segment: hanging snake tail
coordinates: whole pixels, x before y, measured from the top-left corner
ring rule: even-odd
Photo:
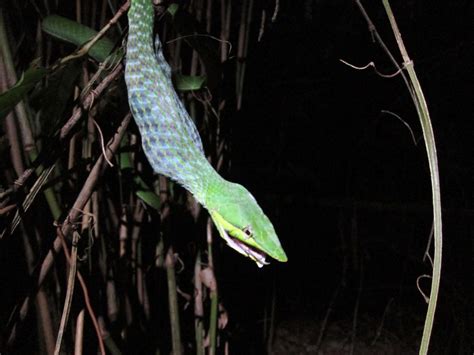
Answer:
[[[128,13],[129,27],[127,46],[125,78],[127,87],[129,104],[141,135],[143,149],[149,162],[156,173],[164,175],[177,182],[193,194],[197,201],[208,210],[219,233],[229,246],[256,262],[259,267],[267,264],[266,257],[269,256],[281,262],[287,261],[287,257],[282,247],[272,224],[251,194],[243,186],[227,181],[220,176],[206,159],[200,137],[196,127],[174,89],[171,78],[171,69],[164,57],[159,37],[153,38],[154,9],[151,0],[133,0]]]

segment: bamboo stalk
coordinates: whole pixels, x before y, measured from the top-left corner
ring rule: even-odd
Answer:
[[[194,307],[195,329],[196,355],[204,355],[205,351],[204,346],[204,327],[203,322],[204,312],[202,290],[202,282],[200,274],[201,272],[201,255],[199,251],[197,252],[194,270]]]
[[[83,353],[84,328],[84,318],[85,310],[81,309],[77,317],[76,318],[76,329],[75,334],[74,351],[74,355],[82,355]]]
[[[251,29],[251,23],[253,12],[254,0],[249,0],[248,11],[246,15],[246,21],[243,41],[242,56],[241,54],[242,59],[241,66],[239,84],[240,84],[239,89],[239,94],[237,102],[237,108],[239,111],[242,105],[244,84],[246,68],[247,64],[247,55],[248,51],[249,37]]]
[[[210,308],[209,333],[210,342],[208,354],[211,355],[215,355],[217,350],[217,332],[218,298],[218,294],[217,285],[211,283],[210,292],[211,305]],[[214,264],[212,244],[213,239],[212,234],[212,224],[210,218],[208,218],[207,225],[207,233],[208,255],[208,262],[210,271],[214,274]]]
[[[165,263],[167,276],[168,290],[169,312],[171,329],[172,341],[172,351],[173,355],[183,355],[181,342],[180,323],[179,310],[177,296],[177,292],[174,263],[175,265],[174,257],[173,248],[170,246],[166,255]]]
[[[246,20],[248,5],[249,0],[243,0],[241,7],[240,21],[239,28],[238,40],[237,53],[236,81],[237,110],[240,110],[242,92],[243,88],[242,76],[243,64],[245,60],[244,55],[245,38],[247,21]]]
[[[68,235],[82,213],[80,212],[90,197],[100,177],[108,166],[102,155],[96,162],[84,184],[72,208],[62,225],[61,230],[64,235]],[[41,263],[36,281],[36,286],[40,287],[49,271],[50,271],[54,261],[54,256],[58,253],[61,248],[61,239],[57,236],[50,250]],[[119,146],[119,143],[131,119],[131,114],[129,113],[124,118],[116,133],[111,139],[107,145],[107,156],[109,160],[112,158]],[[18,321],[14,324],[9,333],[8,341],[8,345],[11,346],[17,335],[17,325],[25,319],[28,312],[30,300],[32,296],[38,289],[31,290],[31,294],[24,299],[18,311]]]
[[[38,153],[30,125],[30,121],[27,112],[24,101],[20,101],[15,107],[15,111],[21,136],[21,141],[23,145],[23,150],[29,157],[31,162],[35,161],[38,155]],[[7,35],[6,35],[4,18],[3,13],[3,9],[0,8],[0,47],[7,79],[10,85],[14,85],[17,81],[17,76],[15,70],[12,56]],[[57,198],[53,189],[47,187],[43,193],[50,209],[52,215],[55,221],[61,214],[61,209]],[[40,173],[45,169],[40,165],[37,169],[37,173]]]
[[[38,334],[43,334],[44,345],[48,353],[52,352],[54,348],[54,340],[50,313],[51,311],[48,306],[48,300],[46,294],[43,289],[39,289],[36,299],[35,304],[38,314]],[[15,117],[13,112],[10,112],[5,119],[5,126],[8,139],[11,146],[10,153],[15,171],[18,177],[25,171],[22,150]],[[33,266],[35,262],[35,254],[31,245],[29,237],[26,234],[26,230],[22,228],[21,234],[30,276],[33,271]],[[8,87],[7,76],[7,71],[4,64],[2,55],[0,58],[0,91],[6,91]]]

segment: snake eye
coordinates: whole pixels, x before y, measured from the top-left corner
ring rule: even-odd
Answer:
[[[247,226],[242,229],[242,230],[246,235],[246,236],[250,238],[250,236],[251,238],[253,234],[251,226]]]

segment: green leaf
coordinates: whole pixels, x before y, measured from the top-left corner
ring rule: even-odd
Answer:
[[[19,102],[23,99],[28,92],[32,90],[37,83],[47,74],[47,69],[40,67],[33,63],[22,75],[16,84],[8,90],[0,95],[0,119],[3,119],[15,106]]]
[[[74,44],[77,46],[81,46],[94,37],[97,33],[97,31],[64,17],[56,15],[50,15],[43,20],[42,25],[42,30],[54,37],[66,42]],[[95,43],[89,51],[89,55],[96,60],[100,62],[104,61],[114,48],[113,42],[107,38],[102,38]]]
[[[136,192],[136,195],[145,202],[145,203],[158,211],[160,211],[160,199],[158,195],[146,184],[140,176],[136,175],[134,178],[134,181],[138,188]]]
[[[179,91],[190,91],[199,90],[203,88],[204,84],[206,81],[206,77],[204,76],[190,76],[186,75],[176,74],[174,77],[176,88]]]
[[[160,212],[160,200],[159,196],[155,193],[153,189],[149,187],[147,183],[138,175],[134,175],[133,179],[136,189],[135,194],[148,205]],[[121,142],[121,151],[119,155],[119,160],[121,172],[130,171],[133,169],[133,165],[130,152],[128,148],[129,141],[127,136],[124,136]]]
[[[179,5],[177,4],[172,4],[168,6],[167,11],[170,15],[174,17],[176,14],[176,13],[179,9]]]

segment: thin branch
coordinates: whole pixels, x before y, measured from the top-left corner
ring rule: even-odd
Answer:
[[[380,323],[378,327],[375,335],[374,338],[371,343],[371,346],[374,346],[380,337],[381,336],[385,321],[386,316],[390,307],[394,300],[394,298],[390,298],[390,299],[384,309]]]
[[[97,43],[114,24],[116,24],[120,17],[127,11],[130,6],[130,0],[127,0],[120,8],[117,12],[101,30],[90,40],[83,45],[76,51],[72,54],[68,56],[61,59],[57,65],[61,65],[69,61],[83,56],[87,54],[92,47]]]
[[[84,98],[80,105],[76,106],[71,116],[63,127],[61,128],[59,138],[60,142],[66,140],[82,116],[84,111],[83,107],[91,108],[96,97],[101,95],[108,86],[122,74],[123,65],[119,64],[110,74],[106,76],[102,82]],[[39,190],[45,182],[53,170],[54,168],[54,164],[43,171],[36,181],[27,197],[22,204],[23,212],[26,211],[33,202]],[[29,177],[32,175],[35,170],[34,168],[29,168],[23,172],[23,174],[14,182],[14,189],[24,185]],[[21,214],[17,211],[12,221],[9,234],[13,234],[21,219]],[[2,239],[6,232],[5,232],[0,235],[0,239]]]
[[[104,158],[110,167],[111,167],[115,166],[113,164],[107,157],[105,149],[105,144],[103,134],[101,129],[97,122],[92,117],[92,121],[98,131],[100,139],[100,143],[102,151]]]
[[[100,351],[102,355],[106,355],[103,339],[97,319],[90,302],[89,292],[85,282],[79,270],[76,275],[81,286],[83,292],[85,304],[92,321],[98,340]],[[57,229],[57,237],[60,241],[65,255],[68,262],[71,268],[74,262],[68,250],[66,242],[65,237],[62,231],[62,228],[58,226]],[[54,354],[59,354],[59,352],[57,353]],[[77,247],[76,250],[77,253]]]
[[[426,152],[430,170],[432,196],[434,235],[434,249],[432,279],[429,301],[423,331],[419,353],[424,355],[428,352],[436,309],[441,277],[443,240],[441,199],[439,169],[435,138],[428,108],[427,103],[412,62],[407,52],[388,0],[383,0],[383,4],[395,37],[410,79],[410,85],[413,89],[414,103],[421,123],[425,144]]]
[[[99,96],[100,96],[107,87],[122,74],[123,65],[119,64],[111,73],[107,75],[101,83],[82,100],[80,104],[73,109],[73,113],[64,126],[60,129],[59,142],[60,144],[69,137],[73,129],[79,121],[83,113],[83,107],[91,107],[92,102]],[[6,191],[5,194],[9,194],[12,193],[20,187],[25,185],[28,179],[31,177],[35,170],[33,167],[25,170],[21,176],[14,182],[14,186]]]
[[[424,299],[427,304],[428,304],[430,299],[429,298],[424,292],[421,288],[420,284],[420,280],[426,278],[431,279],[431,275],[429,275],[423,274],[425,275],[420,275],[416,280],[416,285],[418,290]]]
[[[406,126],[410,133],[410,134],[415,146],[416,146],[418,142],[414,135],[413,131],[409,124],[398,115],[390,111],[386,110],[381,110],[382,113],[385,113],[391,115],[396,118]]]
[[[280,6],[280,2],[279,0],[275,0],[275,4],[274,11],[271,21],[274,22],[276,21],[278,14]]]
[[[34,184],[27,195],[23,201],[21,205],[21,212],[24,213],[28,210],[31,205],[39,192],[46,182],[50,175],[53,171],[55,167],[55,163],[49,167],[41,172]],[[14,216],[10,226],[9,230],[6,230],[0,234],[0,241],[7,233],[11,235],[13,234],[20,223],[22,218],[19,210],[17,210]]]
[[[122,74],[123,66],[124,65],[120,64],[115,67],[113,71],[105,77],[100,84],[85,97],[80,106],[76,106],[76,107],[73,111],[73,113],[64,126],[61,128],[59,136],[60,141],[66,139],[69,135],[82,116],[84,108],[90,109],[97,97],[99,97],[108,86]]]
[[[167,278],[168,291],[169,311],[171,331],[172,345],[172,355],[181,355],[182,353],[181,335],[180,326],[179,310],[177,298],[177,292],[175,270],[175,260],[173,251],[172,246],[169,246],[165,259],[165,263]]]
[[[392,78],[397,76],[401,73],[403,68],[399,68],[395,73],[389,74],[384,74],[379,71],[376,67],[374,62],[372,61],[367,64],[367,65],[360,67],[361,66],[356,66],[342,59],[339,59],[339,61],[348,66],[356,70],[364,70],[369,68],[372,67],[377,75],[384,78]]]
[[[367,23],[369,32],[372,34],[387,55],[394,66],[400,71],[401,67],[398,62],[394,57],[379,34],[376,28],[366,11],[360,0],[355,0],[355,2]],[[413,101],[415,101],[415,97],[412,88],[406,75],[403,70],[400,73],[408,89]]]
[[[430,250],[434,234],[434,224],[432,224],[432,228],[431,229],[426,247],[423,258],[423,262],[427,261],[425,260],[427,259],[429,260],[432,267],[433,267],[433,261],[430,254]]]
[[[266,11],[264,8],[262,11],[260,24],[258,36],[257,41],[260,42],[264,34],[265,30],[266,15]]]
[[[70,312],[74,290],[76,276],[77,266],[77,245],[79,238],[79,234],[75,231],[73,234],[72,249],[71,256],[68,255],[67,246],[65,242],[63,244],[64,253],[69,256],[67,257],[69,264],[69,271],[67,289],[59,329],[54,352],[54,355],[59,355],[61,347],[64,331],[67,324],[68,319]]]
[[[169,40],[166,41],[167,45],[187,38],[196,37],[204,37],[212,39],[222,44],[227,44],[229,48],[228,50],[228,54],[229,56],[232,50],[232,44],[230,41],[222,39],[212,35],[195,33],[196,34],[185,35],[181,35],[173,39]]]
[[[441,276],[443,236],[442,235],[442,217],[440,183],[438,161],[436,146],[433,129],[428,108],[424,94],[416,74],[413,63],[408,54],[404,44],[397,24],[388,0],[382,0],[387,15],[394,35],[403,59],[403,67],[407,70],[408,76],[401,70],[401,74],[411,96],[421,123],[430,172],[432,195],[432,207],[434,222],[434,242],[433,275],[427,313],[424,326],[420,349],[420,354],[427,354],[429,346],[436,308]],[[397,68],[401,68],[381,38],[373,23],[359,0],[355,0],[356,3],[367,22],[369,27],[369,31],[373,34],[387,55]]]
[[[67,236],[71,232],[72,228],[81,215],[80,210],[82,210],[89,199],[98,182],[99,178],[104,172],[107,167],[104,157],[101,155],[96,162],[74,204],[64,221],[61,228],[63,234]],[[10,318],[10,322],[16,321],[14,325],[8,324],[7,329],[12,327],[8,341],[8,345],[11,346],[17,335],[17,325],[25,319],[28,312],[30,302],[37,290],[42,284],[46,276],[49,272],[54,262],[54,256],[58,253],[61,248],[61,241],[59,237],[56,237],[50,250],[42,262],[37,272],[36,286],[24,300],[19,308],[18,313]],[[131,115],[129,112],[122,121],[115,134],[108,143],[107,148],[107,157],[111,159],[117,150],[121,140],[131,119]]]

